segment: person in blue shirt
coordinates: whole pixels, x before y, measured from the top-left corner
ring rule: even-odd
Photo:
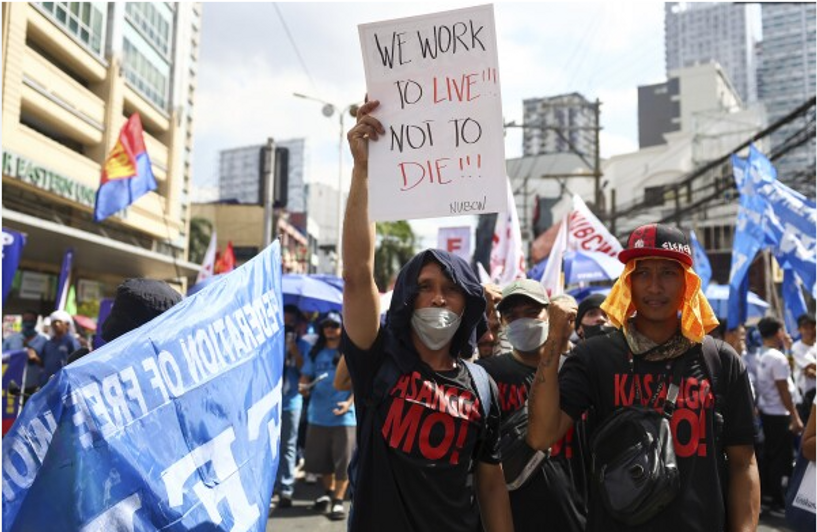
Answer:
[[[299,389],[300,371],[303,364],[302,352],[306,352],[310,349],[311,345],[298,335],[298,329],[303,316],[295,305],[284,305],[284,320],[286,336],[285,345],[285,362],[284,366],[281,429],[281,451],[275,491],[279,493],[278,508],[288,508],[292,506],[297,458],[297,441],[303,401]]]
[[[305,357],[301,372],[300,387],[303,393],[310,395],[307,416],[309,424],[306,441],[305,458],[307,471],[321,475],[326,494],[315,500],[314,508],[321,512],[329,510],[328,518],[339,521],[346,517],[343,502],[348,485],[347,469],[355,443],[355,432],[356,420],[352,392],[335,390],[333,383],[337,366],[341,357],[340,348],[342,318],[337,312],[331,312],[319,322],[318,339]]]
[[[67,363],[69,355],[82,347],[71,330],[72,318],[67,312],[59,310],[53,312],[50,316],[50,328],[52,336],[45,344],[42,352],[43,370],[40,375],[39,382],[40,387],[44,386],[52,376],[56,374]]]
[[[38,313],[27,309],[22,315],[22,328],[21,332],[13,334],[3,340],[2,347],[3,351],[27,349],[28,359],[23,387],[27,395],[35,392],[38,385],[42,362],[42,350],[48,340],[48,336],[36,330],[38,318]]]

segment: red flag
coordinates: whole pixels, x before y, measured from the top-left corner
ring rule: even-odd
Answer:
[[[231,272],[235,267],[235,257],[232,243],[229,241],[225,250],[216,260],[215,273],[218,274]]]

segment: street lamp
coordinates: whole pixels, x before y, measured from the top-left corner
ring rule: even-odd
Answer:
[[[352,117],[356,117],[357,111],[359,105],[354,103],[348,105],[341,110],[340,106],[330,103],[318,98],[298,93],[293,93],[293,96],[304,99],[310,100],[324,104],[322,108],[322,114],[328,118],[332,117],[336,110],[340,110],[338,114],[339,118],[338,161],[338,188],[337,211],[336,261],[336,275],[341,276],[341,249],[340,249],[342,230],[343,204],[343,153],[345,129],[344,126],[344,117],[348,111]]]

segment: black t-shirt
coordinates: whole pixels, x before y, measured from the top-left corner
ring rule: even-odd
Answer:
[[[572,426],[566,436],[551,447],[551,458],[543,462],[539,472],[520,488],[509,492],[515,532],[541,532],[547,530],[570,532],[584,531],[586,519],[577,487],[581,485],[579,478],[575,478],[572,462],[579,468],[583,466],[580,458],[577,454],[578,446],[574,446],[574,430]],[[496,382],[503,419],[524,406],[537,369],[519,361],[510,352],[478,361]]]
[[[683,356],[691,358],[683,375],[675,410],[670,423],[681,480],[680,492],[664,512],[639,527],[625,527],[605,514],[603,507],[591,488],[587,531],[612,531],[620,530],[639,531],[718,531],[724,528],[725,510],[714,431],[714,398],[700,346]],[[669,378],[669,362],[649,362],[635,356],[632,376],[629,370],[629,349],[621,333],[617,331],[607,335],[592,338],[578,345],[559,372],[560,408],[575,420],[590,407],[594,407],[598,426],[618,407],[632,405],[635,394],[635,381],[640,381],[642,403],[646,405],[650,401],[658,383]],[[721,368],[717,379],[719,408],[724,418],[721,440],[723,447],[735,445],[753,445],[752,397],[746,370],[737,354],[727,345],[719,342],[718,354],[721,361]],[[665,384],[658,397],[657,406],[662,408],[667,389]]]
[[[474,492],[467,482],[469,472],[477,461],[498,465],[500,460],[498,447],[500,414],[496,386],[491,382],[491,402],[488,419],[484,420],[476,387],[468,369],[461,362],[454,371],[436,372],[417,357],[407,364],[405,359],[397,367],[407,367],[380,405],[368,405],[377,371],[385,356],[393,356],[384,350],[384,336],[389,333],[382,328],[373,346],[367,351],[359,350],[344,333],[342,350],[352,379],[358,416],[358,430],[363,430],[362,421],[366,408],[375,408],[374,427],[370,452],[360,456],[354,496],[351,529],[362,531],[425,531],[436,530],[476,532],[479,528]]]

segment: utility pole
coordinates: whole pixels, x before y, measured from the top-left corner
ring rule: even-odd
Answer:
[[[273,203],[274,201],[275,177],[275,143],[273,138],[268,138],[266,146],[262,148],[263,152],[262,157],[262,181],[264,216],[263,223],[263,247],[265,248],[272,242],[275,229],[273,221],[274,213]]]
[[[595,181],[594,185],[595,197],[594,201],[598,215],[602,214],[606,211],[602,197],[601,182],[601,175],[602,177],[600,158],[600,107],[601,103],[599,99],[597,98],[594,105],[595,125],[595,149],[594,172]]]

